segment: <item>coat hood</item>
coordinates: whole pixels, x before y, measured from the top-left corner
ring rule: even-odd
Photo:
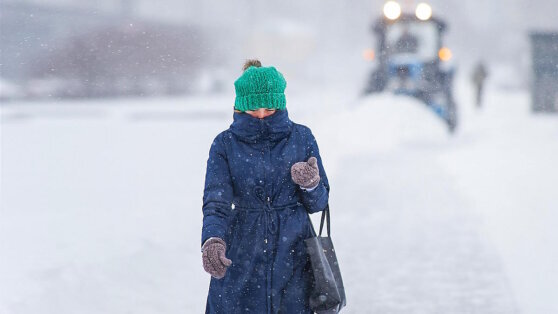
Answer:
[[[253,143],[262,140],[267,139],[273,141],[278,141],[288,136],[292,129],[293,123],[288,116],[288,112],[285,108],[284,110],[278,110],[273,114],[262,119],[253,117],[248,114],[235,112],[233,116],[233,122],[230,127],[231,132],[244,141]]]

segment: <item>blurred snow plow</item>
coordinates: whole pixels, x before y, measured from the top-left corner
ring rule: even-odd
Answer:
[[[415,14],[402,13],[400,5],[393,1],[389,1],[384,6],[384,15],[375,22],[373,29],[376,36],[376,51],[369,50],[363,55],[366,59],[374,61],[376,65],[371,73],[364,91],[365,95],[379,92],[388,91],[417,98],[433,110],[447,125],[450,132],[454,131],[457,124],[457,117],[456,106],[452,92],[452,85],[455,69],[452,62],[452,53],[450,49],[444,46],[442,38],[447,25],[442,20],[432,17],[432,10],[428,4],[420,3],[416,8]]]

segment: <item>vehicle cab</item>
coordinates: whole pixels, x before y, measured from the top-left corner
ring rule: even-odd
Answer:
[[[447,121],[452,131],[455,125],[455,107],[452,95],[452,84],[454,68],[451,62],[452,56],[452,51],[443,44],[443,36],[447,25],[441,20],[432,16],[432,8],[427,4],[421,3],[416,6],[414,14],[408,12],[403,13],[400,5],[394,1],[388,1],[384,6],[382,16],[372,25],[376,40],[376,51],[366,54],[375,58],[376,66],[371,74],[365,94],[387,90],[400,94],[410,95],[419,99],[432,108],[439,115]]]

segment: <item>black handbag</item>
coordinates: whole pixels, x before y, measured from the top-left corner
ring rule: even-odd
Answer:
[[[312,310],[319,314],[326,313],[338,313],[346,304],[346,298],[343,283],[339,266],[331,238],[330,229],[330,221],[329,204],[322,213],[319,234],[316,236],[311,220],[310,221],[313,236],[304,240],[311,264],[313,276],[313,283],[310,294],[309,303]],[[324,223],[327,219],[327,236],[323,237],[321,236]]]

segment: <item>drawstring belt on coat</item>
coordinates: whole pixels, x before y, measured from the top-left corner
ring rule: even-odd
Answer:
[[[282,206],[276,206],[278,207],[271,206],[271,202],[266,202],[263,208],[259,208],[235,207],[235,209],[243,210],[250,212],[258,212],[262,214],[264,220],[267,227],[268,232],[272,234],[276,234],[278,229],[278,211],[285,209],[294,207],[299,205],[301,203],[294,203]]]
[[[301,204],[298,202],[289,204],[282,206],[271,206],[270,196],[266,200],[261,192],[263,192],[263,188],[259,187],[255,188],[257,198],[262,202],[262,207],[258,208],[252,208],[239,206],[234,208],[237,209],[242,210],[250,212],[258,212],[262,215],[266,225],[267,229],[270,234],[276,234],[278,229],[278,211],[294,207]]]

